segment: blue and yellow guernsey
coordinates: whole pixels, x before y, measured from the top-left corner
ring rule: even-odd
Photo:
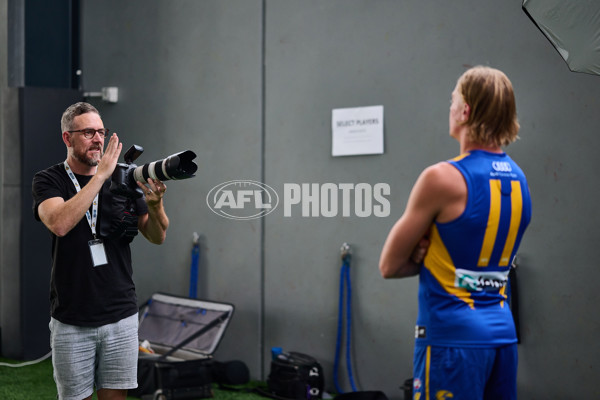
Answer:
[[[449,223],[433,223],[430,234],[430,245],[420,272],[419,297],[419,311],[416,330],[416,345],[433,345],[455,347],[494,347],[517,342],[514,323],[505,293],[509,270],[531,216],[531,200],[525,175],[515,162],[507,155],[475,150],[448,161],[461,172],[467,184],[468,196],[466,207],[461,216]]]

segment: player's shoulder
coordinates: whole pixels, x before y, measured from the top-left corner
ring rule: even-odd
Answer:
[[[421,188],[430,195],[435,196],[439,196],[440,200],[457,195],[462,194],[466,188],[465,180],[460,171],[453,165],[445,160],[432,165],[423,170],[419,179]]]
[[[447,161],[441,161],[426,168],[422,173],[422,177],[435,183],[436,182],[443,183],[448,181],[448,179],[456,178],[461,176],[460,172],[454,165]]]

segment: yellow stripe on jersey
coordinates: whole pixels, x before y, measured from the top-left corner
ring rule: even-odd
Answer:
[[[461,160],[470,155],[470,153],[468,152],[466,152],[450,160],[456,162],[457,162]]]
[[[426,362],[425,379],[425,396],[426,400],[430,400],[430,378],[431,356],[431,346],[427,346]]]
[[[457,288],[455,284],[456,274],[456,268],[439,234],[439,232],[435,224],[433,224],[430,235],[430,246],[424,260],[424,267],[428,269],[431,274],[448,293],[456,296],[474,309],[474,300],[471,298],[470,293],[463,288]]]
[[[521,222],[523,201],[522,196],[520,181],[511,181],[512,192],[511,193],[511,216],[509,230],[506,241],[499,264],[501,266],[505,266],[509,265],[511,255],[513,251],[516,239]]]
[[[506,295],[506,291],[507,285],[505,285],[500,289],[499,293],[504,297],[505,300],[509,297]],[[500,303],[501,308],[504,308],[505,301],[503,300]]]
[[[501,180],[490,180],[490,207],[485,235],[478,262],[478,267],[484,267],[488,266],[492,252],[494,248],[500,220],[501,192]]]

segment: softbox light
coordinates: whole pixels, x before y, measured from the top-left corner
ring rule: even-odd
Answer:
[[[530,18],[553,45],[565,61],[571,71],[600,75],[600,0],[524,0],[522,7]]]

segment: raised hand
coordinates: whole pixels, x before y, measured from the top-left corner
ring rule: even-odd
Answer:
[[[113,133],[110,139],[102,157],[98,164],[98,168],[96,174],[104,181],[110,178],[115,168],[122,150],[122,144],[119,139],[116,133]]]

